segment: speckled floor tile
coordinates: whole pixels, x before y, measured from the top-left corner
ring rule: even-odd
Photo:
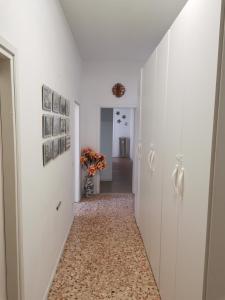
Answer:
[[[133,206],[134,203],[133,196],[128,194],[108,194],[106,195],[97,195],[76,204],[76,215],[60,262],[49,294],[48,300],[87,300],[104,299],[127,300],[161,300],[148,262],[141,237],[135,221]]]

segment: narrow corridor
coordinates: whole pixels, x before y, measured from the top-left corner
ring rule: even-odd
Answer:
[[[150,268],[141,237],[134,218],[134,200],[132,194],[112,194],[108,195],[94,196],[77,204],[74,222],[69,236],[52,286],[48,298],[50,300],[76,300],[113,299],[121,300],[136,299],[145,300],[158,300],[160,299],[156,285]]]

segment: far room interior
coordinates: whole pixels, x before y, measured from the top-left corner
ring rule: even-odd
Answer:
[[[132,193],[132,185],[134,145],[134,109],[130,108],[122,108],[101,108],[101,127],[100,144],[101,152],[105,155],[107,163],[107,168],[100,173],[100,193]]]

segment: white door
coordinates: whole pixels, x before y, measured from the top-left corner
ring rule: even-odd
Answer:
[[[152,126],[153,126],[151,143],[153,151],[151,161],[151,189],[149,197],[149,210],[148,219],[150,247],[150,260],[151,264],[157,284],[159,284],[160,263],[161,231],[161,221],[162,199],[162,187],[164,155],[164,137],[165,123],[166,101],[167,68],[168,62],[168,52],[169,38],[167,34],[156,50],[157,54],[156,73],[155,90],[154,103],[152,119]]]
[[[6,300],[6,279],[5,250],[5,245],[4,226],[4,212],[3,199],[3,195],[2,172],[2,152],[1,139],[1,135],[0,137],[0,300]],[[0,123],[0,133],[1,131],[1,121]]]
[[[207,223],[209,190],[211,159],[212,135],[214,116],[214,109],[216,90],[218,51],[220,24],[221,0],[196,0],[189,2],[177,21],[176,28],[174,27],[171,33],[171,37],[176,41],[176,59],[177,83],[180,87],[179,95],[176,95],[183,99],[182,152],[184,156],[185,180],[184,199],[179,204],[179,219],[177,260],[176,267],[176,300],[198,300],[203,298],[203,289]],[[184,78],[180,75],[185,74]]]
[[[148,160],[150,152],[152,136],[153,120],[153,105],[155,89],[156,69],[156,65],[157,57],[155,52],[148,62],[143,70],[142,77],[142,104],[141,109],[142,147],[141,167],[140,190],[140,228],[145,246],[148,256],[150,257],[149,218],[150,209],[151,183],[151,176],[152,174],[150,170]]]
[[[79,110],[80,108],[78,103],[74,102],[74,107],[73,105],[74,110],[74,114],[73,112],[74,118],[74,163],[74,202],[79,202],[80,200],[80,129]]]
[[[178,201],[173,188],[171,176],[177,164],[176,155],[181,152],[182,120],[182,97],[179,95],[183,92],[180,84],[182,79],[182,74],[179,73],[179,65],[178,61],[181,54],[178,47],[176,35],[169,32],[170,38],[168,74],[167,95],[167,111],[165,137],[165,149],[163,185],[163,198],[162,217],[161,240],[161,252],[160,275],[160,293],[163,300],[175,300],[176,269],[177,247],[178,214]],[[173,24],[171,31],[175,32]]]
[[[161,262],[160,289],[162,300],[198,300],[203,298],[203,287],[208,205],[211,151],[215,96],[216,92],[216,81],[221,0],[196,0],[188,2],[184,9],[171,28],[170,37],[170,46],[168,82],[167,134],[164,185],[164,193],[162,220],[162,239]],[[185,173],[184,195],[183,199],[174,196],[173,186],[171,178],[176,162],[177,154],[182,154]]]

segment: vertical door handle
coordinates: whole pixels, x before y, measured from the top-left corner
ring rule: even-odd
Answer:
[[[178,195],[178,190],[177,185],[178,181],[179,165],[177,164],[172,174],[172,183],[175,195]]]
[[[184,168],[180,168],[182,169],[180,170],[177,182],[178,188],[178,193],[181,200],[183,200],[184,192]]]
[[[142,145],[140,142],[138,145],[138,152],[137,150],[138,154],[138,159],[141,160],[142,154]]]
[[[151,149],[148,154],[148,155],[147,159],[150,170],[151,170],[151,166],[152,160],[153,151]]]
[[[153,168],[153,164],[155,160],[155,158],[156,152],[154,151],[152,151],[151,160],[151,169],[154,173],[155,170]]]

